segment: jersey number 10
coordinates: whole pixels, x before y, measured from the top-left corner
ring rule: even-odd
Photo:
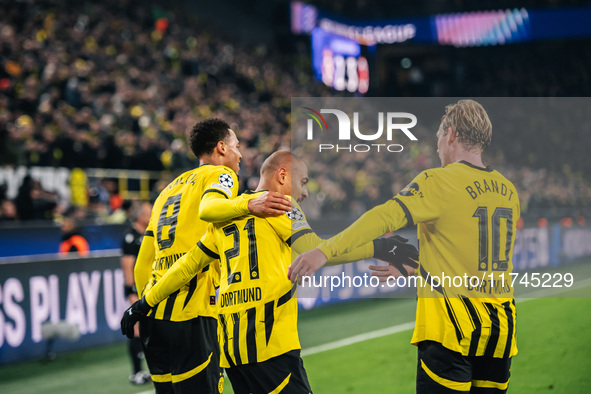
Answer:
[[[508,268],[508,261],[511,248],[511,241],[513,234],[513,228],[512,209],[499,207],[495,209],[489,224],[488,207],[479,206],[472,217],[478,218],[479,238],[479,258],[478,267],[479,271],[489,271],[488,259],[489,253],[489,247],[488,243],[489,237],[489,229],[492,228],[492,271],[506,271]],[[503,255],[501,255],[501,220],[506,218],[506,236]]]

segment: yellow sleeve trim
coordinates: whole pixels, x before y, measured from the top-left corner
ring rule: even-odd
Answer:
[[[470,391],[471,383],[469,382],[460,382],[454,381],[440,377],[430,370],[426,365],[422,359],[421,364],[422,369],[426,372],[429,377],[439,384],[443,386],[452,390],[461,391]]]

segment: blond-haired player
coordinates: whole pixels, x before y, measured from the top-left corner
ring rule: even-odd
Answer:
[[[300,275],[310,275],[330,259],[385,233],[407,226],[417,225],[420,249],[419,270],[422,279],[437,285],[433,278],[479,277],[488,279],[475,286],[458,286],[448,283],[439,286],[420,288],[418,294],[415,330],[411,342],[418,347],[417,393],[503,393],[507,390],[510,372],[511,357],[517,353],[515,338],[516,311],[512,291],[507,285],[506,279],[512,270],[512,254],[520,208],[517,192],[512,183],[497,171],[482,164],[482,153],[491,141],[492,126],[484,107],[474,100],[461,100],[454,104],[447,106],[437,133],[437,147],[442,166],[424,171],[391,200],[367,212],[347,229],[321,244],[318,248],[299,256],[291,267],[290,277],[293,281]]]

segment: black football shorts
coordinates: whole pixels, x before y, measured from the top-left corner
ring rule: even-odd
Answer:
[[[278,393],[285,394],[311,394],[311,390],[307,375],[303,365],[303,361],[300,356],[300,350],[294,350],[262,362],[240,365],[225,369],[235,394],[274,394]]]
[[[146,359],[157,394],[172,393],[174,388],[174,393],[197,393],[218,394],[223,392],[223,371],[220,365],[219,345],[217,339],[217,320],[210,317],[198,317],[187,321],[175,322],[145,318],[140,323],[140,335]]]
[[[418,344],[417,390],[416,394],[455,394],[459,393],[482,394],[501,394],[507,392],[510,375],[511,358],[498,358],[479,356],[463,356],[459,353],[449,350],[439,343],[432,341],[423,341]]]

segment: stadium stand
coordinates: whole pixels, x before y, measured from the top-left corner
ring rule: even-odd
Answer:
[[[185,133],[195,121],[212,116],[224,117],[239,133],[244,152],[240,177],[242,190],[256,185],[258,169],[266,154],[290,144],[290,97],[341,95],[312,80],[308,44],[293,36],[291,46],[279,41],[256,45],[243,45],[237,36],[206,29],[207,15],[185,15],[182,11],[183,2],[174,2],[175,12],[134,0],[122,2],[108,0],[102,3],[57,1],[19,2],[0,10],[1,63],[0,76],[0,166],[48,166],[69,168],[138,169],[173,174],[194,165],[194,157],[187,155]],[[484,48],[428,48],[416,55],[415,66],[424,76],[417,85],[393,61],[397,56],[389,53],[379,59],[379,68],[392,69],[372,94],[383,96],[586,96],[590,94],[591,47],[588,40],[573,40]],[[578,129],[563,124],[554,135],[535,136],[534,140],[555,140],[560,135],[565,142],[561,148],[524,156],[520,148],[533,137],[524,133],[510,151],[501,134],[495,135],[499,148],[492,148],[492,162],[503,153],[504,169],[520,191],[525,214],[533,216],[588,216],[591,164],[584,145],[575,142]],[[408,160],[397,163],[395,170],[378,160],[334,163],[330,172],[323,163],[311,167],[312,186],[322,184],[322,199],[316,200],[318,214],[356,217],[358,213],[389,197],[409,180],[409,175],[433,165],[434,148],[423,144]],[[394,9],[380,2],[352,0],[340,2],[318,1],[310,2],[345,17],[393,17],[474,9],[476,3],[423,1]],[[36,219],[50,219],[65,212],[67,205],[51,203],[56,197],[36,187],[43,199],[34,213]],[[32,198],[24,195],[13,200],[20,220],[31,219],[19,206]],[[14,220],[10,198],[2,195],[3,217]],[[515,5],[507,1],[478,3],[478,9]],[[280,1],[270,2],[269,19],[282,9]],[[545,2],[534,6],[578,5],[585,2]],[[114,209],[106,199],[99,199],[106,217]],[[242,2],[226,1],[229,6],[244,10]],[[104,188],[97,182],[91,191],[93,195]],[[278,30],[277,21],[269,21],[269,26]]]

